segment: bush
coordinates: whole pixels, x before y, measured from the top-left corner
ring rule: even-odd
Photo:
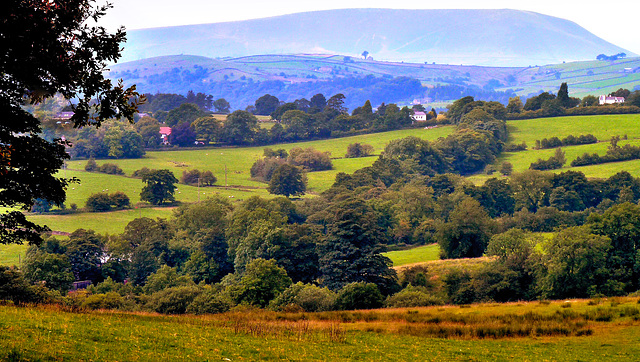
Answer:
[[[206,171],[202,172],[196,169],[188,171],[183,171],[183,173],[180,182],[183,184],[196,186],[198,184],[202,186],[212,186],[218,179],[213,175],[211,171]]]
[[[115,292],[109,292],[105,294],[98,294],[90,295],[81,303],[81,308],[92,309],[121,309],[124,305],[124,301],[121,295]]]
[[[271,158],[260,159],[255,162],[252,166],[250,170],[251,177],[267,182],[271,180],[274,171],[280,166],[286,163],[286,160],[281,158],[275,157],[269,157]]]
[[[110,211],[112,208],[121,209],[128,207],[130,204],[130,200],[128,196],[122,192],[118,191],[110,195],[106,193],[94,193],[88,197],[85,205],[86,209],[92,212],[101,212]]]
[[[32,286],[27,283],[23,277],[22,273],[17,269],[13,267],[0,266],[0,300],[8,300],[13,301],[15,305],[21,305],[29,303],[43,303],[48,301],[48,292],[46,288],[39,286]]]
[[[389,308],[418,307],[438,305],[443,305],[444,301],[441,299],[426,292],[424,288],[418,288],[410,285],[394,295],[388,297],[385,301],[385,306]]]
[[[513,170],[513,166],[510,162],[506,162],[506,161],[502,163],[500,168],[500,172],[502,175],[509,176],[512,174]]]
[[[227,295],[212,287],[206,287],[204,291],[194,299],[187,309],[187,313],[198,314],[214,314],[228,312],[234,305],[232,299]]]
[[[509,144],[504,146],[503,150],[506,152],[514,152],[523,151],[527,150],[527,146],[525,142],[524,141],[520,144]]]
[[[563,146],[581,145],[597,143],[598,141],[596,137],[591,134],[581,135],[577,137],[570,135],[566,137],[561,140],[557,137],[553,137],[549,139],[536,140],[536,149],[544,149],[555,148]]]
[[[422,265],[419,265],[404,269],[401,275],[400,281],[400,285],[404,288],[410,285],[417,287],[431,287],[432,283],[430,282],[429,277],[428,268]]]
[[[148,306],[153,310],[159,313],[170,314],[185,314],[189,305],[203,292],[198,286],[182,286],[180,287],[174,287],[165,289],[155,293],[149,298]]]
[[[557,148],[555,154],[553,156],[546,160],[539,159],[530,165],[529,169],[534,170],[549,170],[562,168],[562,167],[566,162],[565,153],[559,148]]]
[[[96,159],[90,158],[85,166],[85,171],[90,172],[92,172],[98,170],[98,166],[95,160]]]
[[[132,173],[132,177],[137,178],[142,178],[152,170],[146,167],[144,167],[140,169],[135,171]]]
[[[327,288],[323,288],[310,284],[305,284],[298,282],[285,290],[275,299],[269,305],[270,309],[278,311],[283,311],[289,309],[294,305],[297,306],[306,312],[314,312],[329,311],[334,309],[335,303],[337,298],[336,294]]]
[[[321,152],[311,148],[301,149],[303,148],[294,148],[290,150],[288,161],[292,164],[297,166],[301,166],[307,170],[312,171],[316,171],[329,170],[333,168],[329,152]]]
[[[86,209],[92,212],[103,212],[111,210],[111,206],[112,204],[111,199],[107,193],[95,193],[90,195],[87,199],[86,204]]]
[[[336,304],[337,309],[342,310],[371,309],[382,308],[384,299],[376,284],[372,283],[357,282],[348,284],[338,293]]]
[[[108,163],[106,163],[99,167],[97,171],[102,173],[116,175],[124,175],[124,171],[118,166],[114,164]]]
[[[373,146],[366,144],[355,143],[353,144],[348,145],[347,152],[345,157],[348,158],[352,158],[365,157],[369,156],[373,153],[374,149]]]

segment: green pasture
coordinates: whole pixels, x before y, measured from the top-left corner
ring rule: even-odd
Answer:
[[[91,213],[87,212],[66,214],[62,215],[30,215],[29,220],[39,224],[47,225],[51,230],[65,232],[72,232],[80,228],[93,230],[100,234],[113,234],[122,233],[125,227],[131,220],[141,217],[158,218],[156,217],[169,218],[172,214],[174,208],[150,208],[142,207],[110,212],[98,213]]]
[[[8,244],[10,245],[0,245],[0,265],[19,265],[22,260],[24,260],[26,250],[28,246],[24,245]]]
[[[617,301],[621,304],[617,308],[604,301],[602,305],[589,306],[587,301],[475,305],[462,308],[452,306],[407,309],[324,313],[322,317],[331,319],[325,322],[311,313],[305,313],[306,319],[295,314],[256,312],[207,316],[165,316],[147,313],[99,312],[64,312],[54,306],[28,307],[0,306],[0,360],[64,360],[209,361],[266,360],[307,361],[346,360],[381,361],[588,361],[596,358],[600,361],[634,361],[640,354],[640,329],[637,321],[627,317],[588,322],[584,327],[593,331],[591,335],[575,336],[543,336],[512,338],[437,338],[420,336],[421,323],[403,322],[400,318],[407,314],[430,317],[475,321],[479,328],[491,328],[492,321],[499,323],[501,316],[520,316],[524,320],[530,316],[551,316],[561,312],[581,313],[600,309],[615,310],[638,308],[635,299]],[[348,318],[359,318],[356,324]]]
[[[383,255],[391,259],[394,267],[430,261],[437,260],[439,259],[439,254],[440,250],[438,244],[431,244],[404,250],[400,250],[383,253]]]
[[[571,135],[577,136],[581,135],[592,134],[597,137],[599,141],[608,141],[611,137],[628,135],[629,138],[640,138],[640,115],[636,114],[630,115],[608,115],[586,116],[571,116],[509,121],[508,126],[510,135],[509,142],[518,144],[525,141],[530,150],[535,145],[535,141],[545,138],[550,138],[555,136],[561,138]]]
[[[237,199],[257,195],[266,196],[266,184],[250,179],[250,168],[257,159],[262,158],[264,147],[246,147],[244,148],[211,148],[147,152],[144,158],[136,159],[110,160],[97,160],[98,165],[108,162],[118,164],[128,177],[135,171],[144,167],[152,169],[170,169],[179,179],[183,171],[195,169],[212,171],[218,180],[214,188],[201,188],[200,193],[217,192],[225,196],[233,196]],[[351,173],[374,162],[376,157],[344,159],[348,145],[356,142],[373,145],[375,154],[379,154],[390,141],[411,135],[431,140],[446,136],[453,131],[453,127],[448,126],[432,129],[412,129],[325,140],[275,145],[269,147],[289,150],[295,147],[312,148],[325,152],[330,152],[334,159],[334,169],[329,171],[309,173],[309,190],[319,192],[331,186],[337,172]],[[96,173],[83,172],[87,160],[67,162],[67,169],[59,174],[64,177],[78,177],[81,181],[80,185],[71,185],[68,190],[68,204],[75,203],[80,207],[84,206],[88,196],[92,193],[108,189],[108,192],[123,191],[131,198],[132,203],[138,202],[140,191],[143,185],[140,179]],[[198,191],[196,187],[180,185],[175,199],[184,202],[195,202],[198,198]],[[219,188],[226,185],[234,187],[233,192]]]

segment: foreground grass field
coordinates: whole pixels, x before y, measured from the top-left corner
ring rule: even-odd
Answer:
[[[330,360],[404,361],[441,361],[446,360],[499,361],[516,360],[520,361],[635,360],[640,354],[640,324],[638,298],[619,298],[613,300],[557,302],[540,302],[398,309],[313,313],[277,313],[261,311],[246,311],[207,316],[163,316],[154,314],[110,312],[74,313],[62,311],[57,307],[28,307],[0,306],[0,360],[103,360],[117,361],[230,360],[261,360],[311,361]]]

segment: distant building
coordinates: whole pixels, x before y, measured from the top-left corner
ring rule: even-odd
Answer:
[[[599,99],[599,103],[600,105],[609,104],[620,104],[625,102],[625,98],[623,97],[618,97],[610,96],[600,95]]]
[[[425,112],[419,111],[415,111],[413,115],[410,117],[415,121],[426,121],[427,119],[427,115]]]
[[[52,118],[58,122],[55,123],[60,124],[68,124],[73,116],[75,112],[59,112]]]
[[[170,136],[171,132],[171,127],[160,127],[160,132],[162,143],[163,145],[167,145],[169,144],[169,140],[168,137]]]

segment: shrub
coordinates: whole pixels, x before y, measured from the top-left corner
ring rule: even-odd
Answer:
[[[251,177],[267,182],[271,180],[274,171],[280,166],[286,163],[285,159],[273,157],[269,157],[271,158],[260,159],[255,162],[252,166],[250,171]]]
[[[121,295],[115,292],[109,292],[105,294],[98,294],[90,295],[81,303],[81,308],[92,309],[121,309],[124,305],[124,301]]]
[[[297,166],[301,166],[307,170],[312,171],[316,171],[329,170],[333,168],[329,152],[321,152],[311,148],[301,149],[303,148],[294,148],[290,150],[288,161],[292,164]]]
[[[142,168],[133,172],[132,177],[137,178],[142,178],[151,171],[149,168],[145,167]]]
[[[422,288],[418,288],[410,285],[394,295],[388,297],[385,301],[385,306],[389,308],[417,307],[439,305],[443,305],[444,301],[437,297],[429,294]]]
[[[130,204],[130,200],[128,196],[122,192],[118,191],[110,195],[106,193],[95,193],[89,196],[86,202],[85,206],[89,211],[94,212],[101,212],[110,211],[112,208],[121,209],[128,207]]]
[[[167,288],[175,287],[190,286],[194,285],[193,280],[188,276],[178,274],[176,268],[172,268],[164,264],[160,269],[148,276],[146,283],[144,287],[144,292],[148,294],[155,293]]]
[[[21,305],[27,303],[36,303],[41,301],[46,294],[46,289],[29,285],[25,280],[21,272],[17,269],[13,267],[0,266],[0,300],[8,300],[12,301],[17,305]]]
[[[211,171],[206,171],[202,172],[196,169],[188,171],[183,171],[183,173],[180,182],[183,184],[191,185],[212,186],[218,179],[213,175]]]
[[[186,313],[188,306],[203,292],[198,286],[182,286],[180,287],[174,287],[165,289],[155,293],[149,298],[148,306],[153,310],[159,313],[170,314],[182,314]]]
[[[555,154],[553,156],[546,160],[539,159],[531,164],[529,168],[533,170],[549,170],[562,168],[562,167],[566,162],[565,153],[560,149],[562,148],[557,148]]]
[[[128,196],[124,193],[120,191],[118,191],[110,195],[111,201],[115,208],[120,209],[130,206],[130,200]]]
[[[379,308],[383,306],[384,297],[379,290],[376,284],[372,283],[357,282],[348,284],[339,292],[336,301],[336,305],[337,309],[342,310],[371,309]]]
[[[98,166],[95,160],[96,159],[90,158],[85,166],[85,171],[90,172],[92,172],[98,170]]]
[[[201,294],[194,298],[193,302],[187,307],[187,313],[200,314],[210,314],[223,313],[229,311],[234,305],[232,299],[227,295],[212,287],[206,287]]]
[[[108,163],[106,163],[99,167],[97,171],[102,173],[116,175],[124,175],[124,171],[118,166],[114,164]]]
[[[523,151],[527,150],[527,146],[525,142],[524,141],[520,144],[509,144],[504,146],[503,150],[506,152],[514,152]]]
[[[111,203],[112,205],[111,199],[107,193],[95,193],[90,195],[87,199],[86,203],[86,207],[89,211],[94,212],[102,212],[111,210]]]
[[[428,267],[423,265],[418,265],[408,268],[404,269],[401,275],[400,279],[400,283],[403,288],[412,285],[418,287],[431,287],[432,284],[429,279]]]
[[[348,146],[346,156],[348,158],[352,158],[365,157],[369,156],[373,153],[374,149],[373,146],[366,144],[354,143],[349,145]]]
[[[297,306],[307,312],[314,312],[329,311],[334,309],[335,303],[337,298],[336,294],[327,288],[323,288],[310,284],[305,284],[298,282],[285,290],[275,299],[270,303],[269,307],[274,310],[279,311],[290,309],[292,305]]]
[[[513,171],[513,166],[510,162],[506,162],[506,161],[501,164],[500,171],[501,174],[507,176],[511,175]]]
[[[276,264],[275,260],[255,259],[246,266],[246,270],[241,279],[239,284],[238,297],[238,302],[244,302],[248,304],[264,307],[268,305],[270,301],[276,297],[289,286],[292,282],[284,269]]]

